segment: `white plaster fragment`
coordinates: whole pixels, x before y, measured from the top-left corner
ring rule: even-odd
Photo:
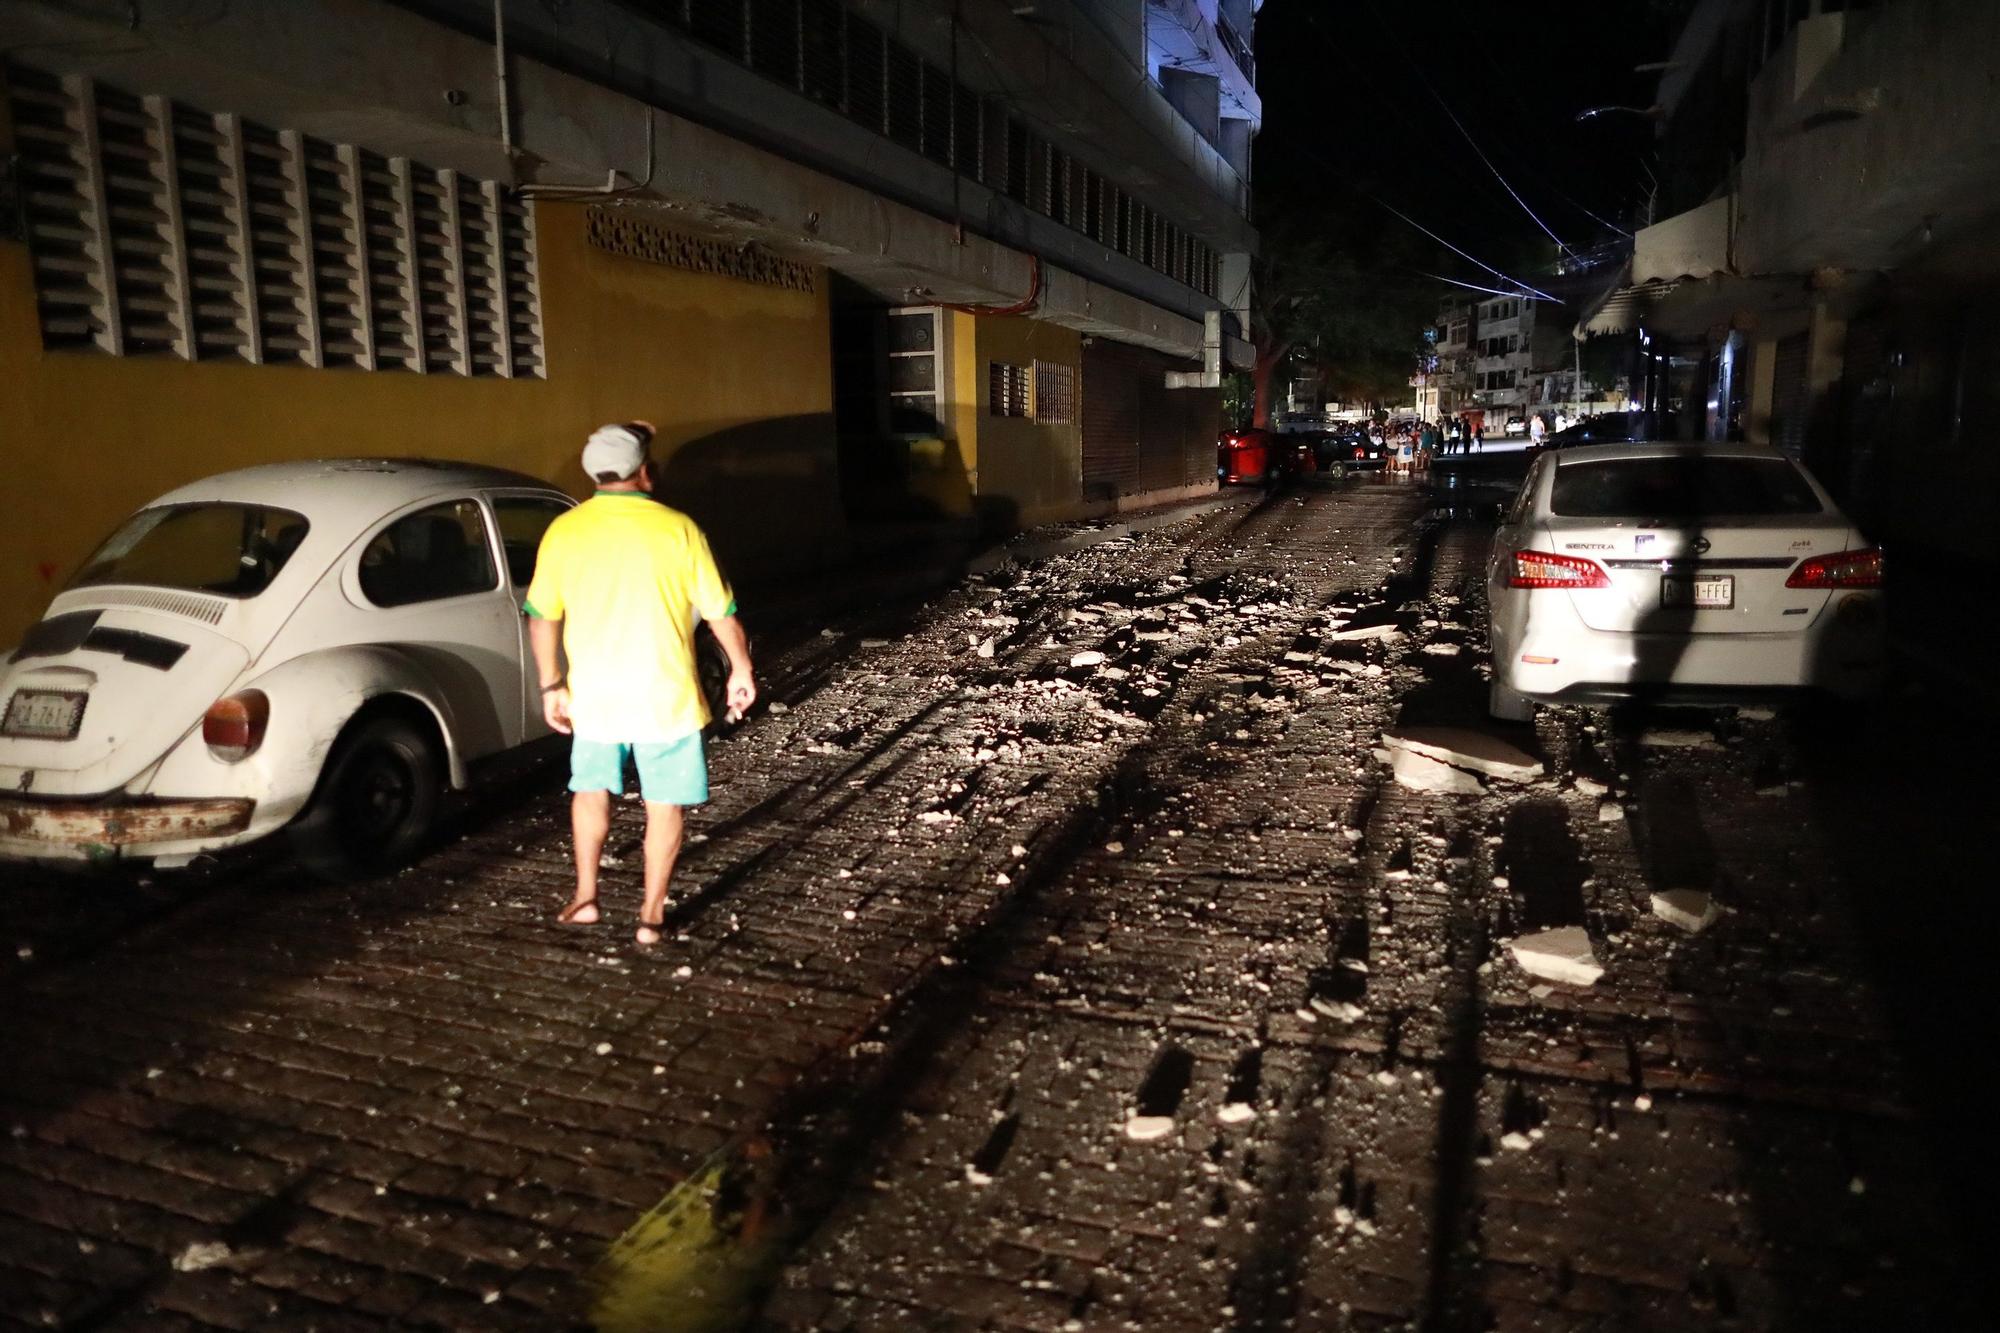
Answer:
[[[1606,800],[1600,803],[1597,813],[1599,823],[1613,823],[1623,821],[1626,817],[1624,809],[1614,801]]]
[[[1689,933],[1699,933],[1719,919],[1720,911],[1709,892],[1691,889],[1674,889],[1653,893],[1650,897],[1651,909],[1654,915]]]
[[[1230,1102],[1218,1109],[1217,1118],[1221,1123],[1228,1124],[1242,1123],[1254,1118],[1257,1114],[1254,1107],[1245,1102]]]
[[[180,1272],[196,1272],[219,1266],[229,1262],[233,1255],[230,1247],[222,1241],[192,1242],[173,1258],[172,1265],[174,1270]]]
[[[1389,764],[1397,784],[1413,790],[1439,793],[1476,795],[1484,791],[1484,786],[1476,775],[1407,749],[1378,748],[1374,751],[1375,757]]]
[[[1542,763],[1513,744],[1483,731],[1454,727],[1407,727],[1385,732],[1382,737],[1382,744],[1392,750],[1406,750],[1463,770],[1504,781],[1529,782],[1541,776],[1545,771]]]
[[[1176,1124],[1171,1116],[1144,1116],[1135,1114],[1127,1118],[1124,1129],[1128,1138],[1142,1142],[1157,1140],[1172,1132]]]
[[[1095,650],[1086,650],[1074,654],[1069,662],[1072,667],[1080,668],[1100,665],[1106,661],[1106,656],[1103,652]]]
[[[1595,957],[1588,935],[1582,927],[1568,926],[1524,935],[1509,941],[1508,946],[1518,965],[1529,974],[1549,980],[1582,986],[1593,985],[1603,974],[1604,970]]]
[[[1606,784],[1592,778],[1579,775],[1574,779],[1574,787],[1578,794],[1588,798],[1602,798],[1608,794],[1609,789]]]
[[[1336,630],[1326,636],[1329,641],[1355,641],[1392,639],[1400,636],[1401,631],[1391,624],[1378,624],[1349,629]]]

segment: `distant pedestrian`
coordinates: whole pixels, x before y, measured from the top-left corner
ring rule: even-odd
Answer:
[[[1473,446],[1473,452],[1478,453],[1483,452],[1484,437],[1483,422],[1474,426],[1472,442]]]
[[[1547,437],[1547,429],[1546,422],[1540,413],[1531,415],[1529,425],[1530,449],[1541,449]]]
[[[543,537],[525,607],[546,722],[556,732],[572,735],[570,791],[576,877],[575,895],[557,918],[567,924],[597,923],[599,862],[609,832],[612,795],[623,794],[627,764],[636,767],[646,811],[643,889],[636,940],[650,946],[661,939],[669,880],[683,839],[683,807],[707,801],[707,774],[701,731],[710,719],[698,682],[693,639],[698,618],[708,624],[730,661],[726,706],[733,721],[752,705],[757,694],[746,635],[736,617],[736,604],[699,527],[689,517],[652,500],[651,426],[638,422],[601,427],[582,450],[583,469],[597,484],[595,496],[554,520]]]

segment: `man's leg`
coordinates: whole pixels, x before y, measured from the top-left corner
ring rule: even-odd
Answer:
[[[611,797],[608,790],[574,792],[571,811],[576,877],[575,897],[560,917],[565,923],[592,924],[599,920],[597,897],[600,860],[610,827]]]
[[[572,741],[571,756],[572,828],[576,878],[576,894],[557,919],[565,923],[592,924],[600,919],[597,903],[599,867],[610,825],[612,792],[623,790],[626,749],[621,745],[578,738]]]
[[[647,819],[644,847],[644,893],[636,938],[641,945],[658,943],[660,936],[659,927],[663,923],[669,883],[683,839],[684,823],[682,808],[679,804],[647,801],[646,806]]]
[[[699,732],[673,742],[633,747],[648,815],[645,842],[644,892],[636,938],[641,945],[656,944],[660,939],[670,881],[682,842],[684,824],[683,807],[703,803],[708,797],[705,752]]]

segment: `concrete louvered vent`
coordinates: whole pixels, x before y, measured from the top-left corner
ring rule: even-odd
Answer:
[[[136,96],[80,76],[60,77],[14,65],[7,74],[44,343],[49,349],[481,376],[540,377],[545,371],[530,213],[497,184],[149,96]]]

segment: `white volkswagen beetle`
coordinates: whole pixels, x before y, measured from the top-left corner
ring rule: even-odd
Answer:
[[[521,608],[543,531],[575,501],[544,482],[499,469],[416,460],[354,459],[268,465],[216,476],[173,491],[135,513],[95,552],[0,668],[0,856],[53,861],[149,860],[165,866],[287,828],[308,867],[340,878],[396,865],[424,839],[446,786],[463,787],[477,763],[545,734]]]

